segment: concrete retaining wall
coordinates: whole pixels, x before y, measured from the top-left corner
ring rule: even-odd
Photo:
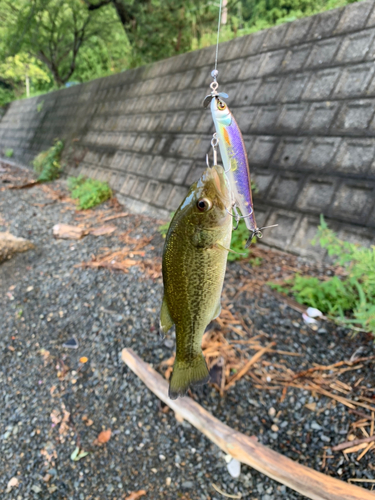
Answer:
[[[264,240],[270,245],[304,255],[320,255],[309,242],[315,233],[320,213],[324,214],[333,228],[344,238],[368,245],[375,240],[375,1],[364,1],[223,43],[219,47],[219,89],[229,94],[228,103],[243,132],[253,176],[259,188],[255,203],[258,224],[279,224],[279,228],[267,231]],[[215,47],[211,47],[34,98],[12,103],[0,121],[0,150],[14,149],[14,160],[27,165],[39,151],[49,148],[56,137],[66,140],[65,156],[70,174],[81,174],[109,181],[133,210],[150,212],[163,217],[178,206],[190,185],[205,168],[205,155],[209,151],[213,127],[210,112],[202,107],[202,99],[208,93]]]

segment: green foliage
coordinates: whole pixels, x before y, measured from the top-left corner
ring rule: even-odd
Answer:
[[[316,278],[297,275],[283,286],[271,284],[272,287],[280,291],[292,294],[298,302],[320,309],[324,313],[343,323],[360,325],[362,329],[375,333],[375,246],[368,248],[362,247],[357,244],[341,240],[327,225],[322,215],[321,222],[316,236],[313,241],[314,244],[318,243],[327,250],[329,256],[335,257],[334,263],[341,267],[343,276],[335,276],[323,281]]]
[[[56,139],[54,145],[49,149],[38,154],[33,161],[34,171],[39,174],[38,181],[41,182],[48,182],[52,181],[56,179],[60,176],[62,169],[60,162],[61,155],[64,145],[62,141]]]
[[[237,253],[228,252],[228,261],[233,261],[249,257],[250,249],[245,247],[246,242],[249,237],[249,232],[243,219],[241,219],[238,228],[232,232],[232,235],[230,247],[231,250]]]
[[[164,224],[163,224],[158,227],[158,231],[163,237],[164,238],[166,237],[170,224],[174,216],[175,212],[172,212],[169,217],[170,217],[170,220]]]
[[[77,199],[79,208],[83,210],[91,208],[104,202],[112,197],[112,192],[107,183],[81,176],[76,177],[68,177],[68,187],[71,192],[72,199]]]
[[[11,148],[7,149],[5,151],[5,156],[9,158],[11,158],[13,156],[14,150]]]

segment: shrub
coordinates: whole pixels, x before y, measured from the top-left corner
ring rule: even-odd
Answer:
[[[62,171],[62,168],[60,164],[61,155],[64,145],[62,141],[56,139],[53,146],[49,149],[38,154],[32,162],[35,172],[39,174],[38,181],[41,182],[49,182],[59,178]]]
[[[83,177],[82,175],[77,177],[68,177],[68,187],[71,192],[72,199],[78,199],[78,205],[80,209],[89,209],[111,198],[112,196],[112,192],[108,184],[101,181]]]
[[[324,281],[317,278],[297,275],[280,286],[270,283],[271,287],[275,288],[280,291],[292,294],[298,302],[317,308],[335,320],[345,324],[357,324],[363,330],[375,333],[375,246],[368,248],[339,239],[335,233],[328,227],[322,215],[316,236],[313,241],[313,245],[319,242],[321,247],[326,248],[329,256],[335,257],[334,262],[337,266],[341,266],[342,276],[334,276]]]
[[[13,156],[14,150],[10,148],[8,149],[6,149],[5,152],[5,156],[9,158],[11,158]]]

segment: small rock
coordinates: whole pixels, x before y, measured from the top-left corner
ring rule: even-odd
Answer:
[[[311,421],[310,427],[314,430],[321,430],[322,428],[317,422],[313,421],[312,423]]]
[[[194,483],[191,481],[186,481],[182,483],[181,487],[185,489],[190,489],[194,487]]]
[[[233,458],[227,465],[227,468],[229,473],[233,478],[237,478],[240,476],[241,472],[241,463],[237,460]]]
[[[37,485],[32,485],[31,488],[37,495],[39,493],[43,490]]]
[[[322,441],[327,442],[327,443],[331,441],[331,438],[327,436],[323,435],[320,436],[320,437]]]
[[[271,427],[271,428],[273,432],[277,432],[279,431],[279,427],[275,424],[274,423]]]
[[[269,407],[268,413],[271,418],[275,416],[276,415],[276,411],[275,408],[271,407],[270,409]]]

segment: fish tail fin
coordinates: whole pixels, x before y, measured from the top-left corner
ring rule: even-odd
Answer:
[[[209,378],[209,373],[203,353],[199,353],[197,356],[187,362],[185,361],[180,361],[176,358],[173,369],[173,373],[170,381],[169,390],[169,397],[172,399],[176,399],[180,396],[184,396],[191,385],[200,385],[208,382]]]

